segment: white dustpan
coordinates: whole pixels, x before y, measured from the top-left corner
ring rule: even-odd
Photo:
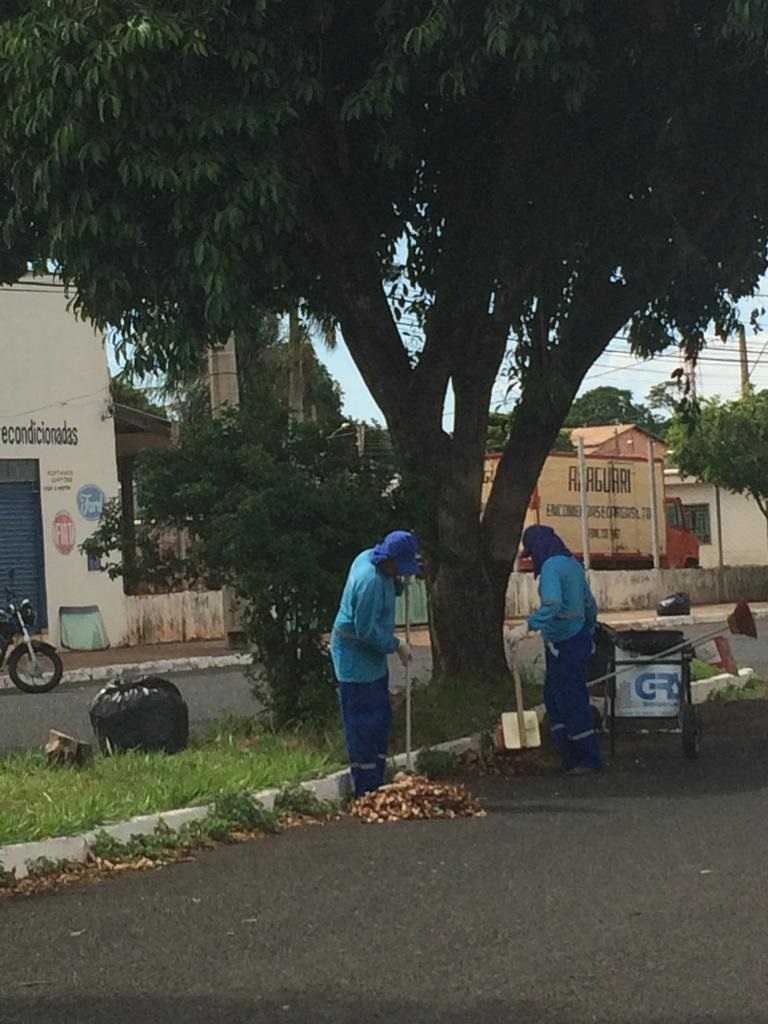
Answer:
[[[501,717],[501,729],[504,748],[514,750],[541,746],[541,738],[537,713],[533,710],[524,710],[522,685],[516,661],[514,649],[511,653],[512,671],[515,685],[516,711],[503,713]]]

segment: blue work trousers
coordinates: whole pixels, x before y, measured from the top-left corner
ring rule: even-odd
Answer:
[[[604,766],[593,724],[592,710],[587,689],[587,675],[593,644],[591,631],[586,624],[580,632],[568,640],[555,644],[546,643],[546,672],[544,699],[552,738],[561,756],[564,770],[580,766],[597,769]]]
[[[392,714],[388,686],[388,674],[373,682],[339,682],[339,690],[342,716],[351,773],[356,797],[377,789],[383,784],[389,743]]]

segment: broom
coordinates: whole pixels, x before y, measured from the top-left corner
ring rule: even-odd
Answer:
[[[727,618],[727,623],[731,634],[747,636],[751,638],[757,638],[757,628],[752,611],[746,601],[739,601]],[[684,640],[665,650],[651,655],[635,657],[634,663],[653,663],[661,660],[685,648],[714,638],[722,633],[721,627],[701,636]],[[589,681],[588,688],[615,678],[622,671],[627,671],[634,666],[627,666]]]

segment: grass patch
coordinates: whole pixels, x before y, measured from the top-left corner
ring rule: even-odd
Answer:
[[[494,729],[502,711],[514,710],[515,704],[513,680],[492,681],[469,678],[428,684],[415,684],[412,697],[412,730],[414,747],[429,747],[441,742],[470,734]],[[543,700],[543,670],[535,663],[521,667],[525,706],[531,708]],[[393,742],[397,751],[404,750],[405,722],[404,695],[397,694],[393,727]]]
[[[709,664],[694,659],[691,663],[691,677],[693,681],[699,681],[708,679],[723,674],[724,670],[722,668]]]
[[[761,699],[765,696],[766,688],[766,681],[759,677],[753,675],[747,683],[742,686],[731,685],[724,689],[710,695],[708,701],[727,702],[741,700],[748,700]]]
[[[259,810],[243,804],[241,795],[272,787],[289,787],[279,800],[278,813],[321,815],[329,810],[295,785],[301,781],[322,775],[347,765],[341,725],[333,723],[325,729],[303,729],[290,733],[271,732],[260,719],[225,716],[208,726],[187,751],[173,756],[133,752],[110,757],[99,757],[86,769],[51,768],[42,753],[14,754],[0,760],[0,845],[80,833],[136,816],[201,804],[217,804],[214,823],[238,820],[252,812],[251,827],[265,829],[269,824]],[[512,679],[495,682],[468,679],[413,687],[413,746],[427,747],[471,733],[493,730],[501,712],[515,707]],[[522,667],[525,703],[530,708],[541,701],[544,674],[538,665]],[[399,694],[394,697],[393,750],[404,751],[404,696]],[[160,835],[153,841],[161,845],[170,838]]]
[[[113,757],[98,757],[87,770],[49,768],[43,754],[36,753],[13,755],[0,760],[0,845],[36,840],[45,837],[74,834],[135,816],[213,802],[231,793],[250,792],[322,775],[344,765],[343,748],[337,736],[263,733],[243,739],[220,725],[214,739],[208,737],[200,745],[177,755],[128,753]]]

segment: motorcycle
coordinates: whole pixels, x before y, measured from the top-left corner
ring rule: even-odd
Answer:
[[[24,693],[46,693],[54,689],[62,678],[63,664],[60,656],[54,647],[49,644],[31,638],[30,631],[35,622],[36,612],[29,599],[23,599],[19,604],[12,585],[6,588],[6,607],[0,610],[0,668],[5,661],[7,652],[18,636],[22,639],[12,650],[7,660],[8,673],[15,686]],[[11,570],[9,574],[12,584],[15,571]]]

